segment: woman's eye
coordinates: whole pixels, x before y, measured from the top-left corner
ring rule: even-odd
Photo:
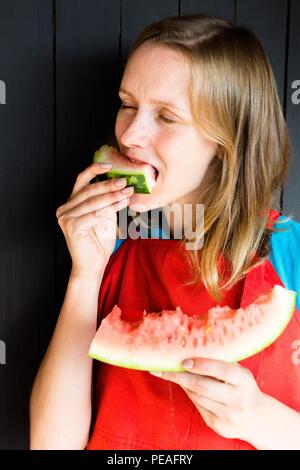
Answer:
[[[167,118],[162,115],[160,117],[165,123],[170,124],[174,123],[176,121],[171,120]]]
[[[159,115],[160,119],[164,122],[168,124],[171,124],[175,122],[175,121],[169,119],[162,115]],[[136,109],[135,107],[126,105],[121,103],[120,108],[125,109]]]
[[[122,105],[121,103],[120,108],[133,108],[136,109],[134,107],[125,105],[123,103]]]

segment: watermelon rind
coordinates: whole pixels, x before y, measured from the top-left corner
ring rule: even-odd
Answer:
[[[296,295],[297,295],[295,291],[289,291],[291,294],[291,302],[289,308],[288,307],[286,316],[279,327],[278,328],[277,332],[272,335],[269,340],[259,346],[258,346],[252,350],[247,354],[242,354],[233,359],[231,362],[239,362],[245,359],[258,353],[269,346],[274,343],[274,342],[283,332],[287,326],[291,319],[295,310],[296,304]]]
[[[236,338],[237,342],[230,342],[229,338],[224,347],[218,345],[219,349],[211,341],[210,349],[200,345],[197,350],[185,350],[178,344],[165,344],[154,341],[147,346],[147,338],[139,343],[130,343],[130,334],[124,333],[111,329],[109,338],[105,337],[105,341],[97,342],[97,333],[92,343],[88,355],[89,357],[105,363],[121,367],[139,370],[156,371],[181,372],[185,370],[181,364],[184,358],[199,357],[220,360],[232,363],[239,362],[258,353],[269,346],[282,334],[292,317],[296,303],[296,293],[276,284],[272,290],[273,297],[270,304],[255,302],[244,309],[236,310],[245,311],[253,306],[254,311],[261,315],[262,321],[258,326],[253,322],[251,333],[247,335],[248,330]],[[181,312],[184,317],[187,316]]]
[[[155,183],[152,176],[151,176],[149,167],[146,165],[138,165],[142,168],[138,169],[130,168],[127,170],[123,168],[119,168],[115,166],[105,174],[109,180],[113,178],[126,177],[126,186],[134,186],[134,193],[146,194],[150,194]],[[110,163],[110,154],[111,150],[115,151],[116,149],[107,145],[103,145],[94,153],[93,162],[96,163]]]

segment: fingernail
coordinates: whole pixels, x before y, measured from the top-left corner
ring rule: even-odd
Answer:
[[[100,163],[101,167],[104,168],[108,168],[112,167],[112,164],[110,163]]]
[[[127,187],[121,190],[122,193],[129,193],[134,191],[134,187],[130,186],[128,187]]]
[[[163,373],[158,371],[158,372],[149,371],[150,374],[158,377],[162,377],[163,374],[161,374]]]
[[[194,361],[191,359],[186,359],[188,360],[184,360],[182,363],[182,366],[187,369],[192,369],[194,365]]]
[[[117,186],[121,186],[125,184],[127,180],[125,179],[127,178],[117,178],[115,182],[116,187]]]

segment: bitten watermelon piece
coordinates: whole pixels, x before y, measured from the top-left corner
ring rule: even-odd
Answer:
[[[121,318],[121,310],[116,304],[112,310],[103,320],[90,346],[89,357],[114,365],[135,369],[153,371],[183,371],[181,363],[184,359],[192,357],[202,357],[232,362],[239,361],[257,353],[274,342],[283,331],[291,318],[295,308],[296,293],[276,284],[271,291],[258,297],[255,302],[244,308],[234,309],[218,306],[210,309],[206,314],[192,317],[183,313],[178,306],[175,311],[165,310],[158,313],[145,313],[140,321],[134,323],[126,321]]]
[[[106,173],[107,178],[111,178],[126,177],[127,182],[127,186],[134,186],[134,193],[139,193],[148,194],[152,192],[156,182],[158,172],[152,165],[144,163],[142,164],[131,162],[128,158],[121,155],[118,152],[113,146],[103,145],[95,152],[93,160],[95,162],[108,163],[112,163],[112,169],[107,172]]]

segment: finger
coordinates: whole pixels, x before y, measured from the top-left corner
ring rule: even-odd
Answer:
[[[185,391],[188,396],[194,403],[204,419],[206,420],[212,418],[206,413],[211,413],[216,416],[221,417],[226,416],[227,407],[223,404],[203,396],[199,395],[192,391],[188,389],[184,388]],[[204,415],[202,414],[204,411]]]
[[[199,405],[195,405],[197,409],[202,417],[206,425],[213,429],[213,423],[215,418],[216,420],[216,415],[213,413],[207,410],[203,407]]]
[[[110,225],[115,222],[116,224],[116,215],[114,218],[110,212],[115,212],[121,210],[127,206],[129,202],[129,199],[126,199],[119,202],[106,207],[104,210],[97,211],[93,211],[89,213],[83,215],[77,218],[74,218],[73,221],[76,221],[76,227],[83,227],[81,226],[94,227],[92,226],[98,227],[103,225],[107,226],[107,230],[110,234],[111,232],[108,225]],[[64,226],[64,223],[60,222],[61,226]],[[117,224],[115,230],[117,236]],[[67,220],[72,221],[72,217]]]
[[[196,374],[212,377],[232,385],[239,385],[242,379],[241,376],[243,368],[239,365],[218,360],[203,358],[190,358],[192,359],[185,360],[182,364],[185,369]]]
[[[120,201],[118,201],[114,203],[110,206],[108,207],[110,207],[116,211],[118,211],[124,208],[129,205],[131,199],[129,197],[126,199],[124,199]],[[118,232],[119,234],[123,233],[123,232],[118,226]]]
[[[233,395],[234,389],[232,385],[229,385],[213,378],[207,377],[192,373],[170,373],[164,372],[162,377],[190,390],[196,394],[226,405],[230,404],[233,400]]]
[[[97,183],[86,185],[82,190],[72,197],[70,197],[66,203],[59,207],[56,213],[57,217],[61,215],[86,200],[103,194],[111,192],[115,192],[124,188],[127,183],[126,178],[115,178]]]
[[[133,189],[129,192],[123,193],[122,190],[111,193],[102,194],[102,195],[89,198],[85,200],[77,206],[71,208],[71,209],[60,214],[59,217],[65,218],[68,217],[81,217],[81,216],[94,211],[97,212],[108,206],[119,202],[120,201],[127,199],[133,194]]]
[[[80,173],[78,175],[72,191],[71,198],[80,191],[88,184],[89,184],[91,180],[100,174],[103,174],[109,170],[112,166],[111,164],[101,163],[93,163]]]

